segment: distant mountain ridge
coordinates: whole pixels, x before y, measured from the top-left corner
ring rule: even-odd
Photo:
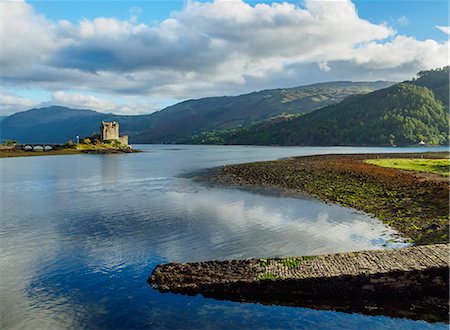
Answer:
[[[98,132],[101,119],[105,117],[97,112],[90,110],[85,110],[73,109],[57,106],[53,106],[46,108],[34,109],[14,114],[4,119],[0,124],[1,129],[0,131],[2,139],[7,139],[16,140],[23,143],[63,143],[69,140],[75,140],[76,135],[85,136],[91,135],[94,132]]]
[[[324,83],[292,88],[267,90],[236,96],[210,97],[197,100],[190,100],[182,102],[151,115],[150,125],[146,131],[135,136],[132,141],[144,143],[176,143],[188,136],[205,130],[229,128],[239,126],[248,126],[260,121],[287,114],[300,114],[309,112],[330,104],[338,103],[346,97],[350,95],[370,92],[377,89],[392,85],[394,83],[378,81],[379,82],[338,82]]]
[[[195,100],[187,100],[148,115],[126,116],[100,113],[90,110],[80,110],[57,106],[30,110],[13,114],[0,122],[0,138],[15,140],[26,143],[38,142],[57,143],[63,143],[69,140],[74,140],[76,136],[87,136],[99,130],[100,121],[119,121],[121,133],[129,135],[131,143],[171,143],[178,142],[200,132],[215,129],[225,129],[235,127],[245,127],[263,121],[288,115],[298,115],[310,112],[331,104],[337,103],[350,95],[366,93],[392,85],[394,83],[381,81],[373,82],[343,82],[322,83],[306,86],[291,88],[267,90],[236,96],[211,97]]]
[[[261,145],[412,145],[422,141],[428,144],[437,145],[447,145],[449,140],[449,67],[439,69],[420,72],[417,78],[366,94],[350,96],[337,104],[327,106],[319,110],[294,118],[288,118],[280,122],[267,122],[239,129],[205,132],[191,137],[186,143],[256,144]]]

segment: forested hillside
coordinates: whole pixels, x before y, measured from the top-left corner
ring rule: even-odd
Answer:
[[[364,95],[357,95],[348,97],[339,104],[331,105],[303,116],[288,119],[284,121],[275,123],[266,122],[247,128],[222,131],[204,132],[191,138],[191,143],[206,143],[210,140],[214,143],[237,144],[282,145],[412,145],[423,141],[428,144],[437,145],[443,145],[448,143],[449,118],[448,109],[448,92],[449,88],[448,67],[441,69],[420,72],[417,79],[394,85],[390,87]]]
[[[203,98],[198,100],[190,100],[179,103],[149,116],[148,126],[145,131],[133,137],[133,142],[148,143],[178,143],[202,131],[228,129],[238,127],[246,127],[262,121],[288,115],[298,115],[310,112],[328,105],[337,103],[350,95],[367,93],[393,84],[389,82],[379,81],[377,82],[332,82],[292,88],[267,90],[236,96],[230,96]]]

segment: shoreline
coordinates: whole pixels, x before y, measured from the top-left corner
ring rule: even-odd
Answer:
[[[86,149],[82,150],[78,149],[57,149],[46,151],[31,151],[11,149],[7,150],[0,150],[0,158],[30,157],[35,156],[50,156],[61,155],[84,154],[115,154],[132,153],[136,153],[141,152],[140,150],[130,149],[108,149],[94,149],[90,150]]]
[[[335,203],[361,211],[371,215],[398,231],[403,237],[415,244],[425,244],[448,243],[449,217],[449,186],[448,177],[443,177],[436,174],[414,172],[382,167],[362,162],[367,159],[396,158],[449,158],[449,152],[425,152],[427,153],[351,154],[321,155],[294,157],[278,160],[225,166],[216,168],[197,179],[204,181],[241,187],[273,188],[285,191],[290,195],[301,197],[306,195],[327,202]]]

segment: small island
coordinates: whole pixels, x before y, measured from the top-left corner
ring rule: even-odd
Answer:
[[[0,158],[31,156],[45,156],[71,154],[108,154],[131,153],[140,152],[131,147],[128,143],[128,136],[120,136],[119,131],[119,122],[108,122],[102,121],[100,128],[100,134],[95,134],[91,136],[80,139],[77,138],[77,142],[69,141],[64,144],[38,143],[19,144],[15,141],[6,141],[0,147]]]

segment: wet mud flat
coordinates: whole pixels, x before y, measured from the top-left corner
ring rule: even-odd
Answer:
[[[404,238],[415,244],[449,243],[449,178],[435,174],[415,172],[382,167],[365,163],[366,159],[397,158],[448,158],[450,153],[444,152],[422,153],[373,154],[331,155],[303,156],[273,161],[224,166],[209,172],[199,179],[217,184],[226,184],[244,187],[271,188],[284,190],[290,194],[302,196],[308,195],[332,203],[336,203],[368,213],[400,232]]]
[[[191,295],[201,294],[206,297],[244,302],[297,306],[319,309],[362,313],[372,315],[386,315],[394,317],[405,317],[433,322],[448,322],[448,295],[449,267],[448,262],[449,244],[436,244],[395,249],[334,254],[313,256],[201,262],[184,264],[174,263],[157,266],[148,280],[152,286],[162,292],[170,292]]]

